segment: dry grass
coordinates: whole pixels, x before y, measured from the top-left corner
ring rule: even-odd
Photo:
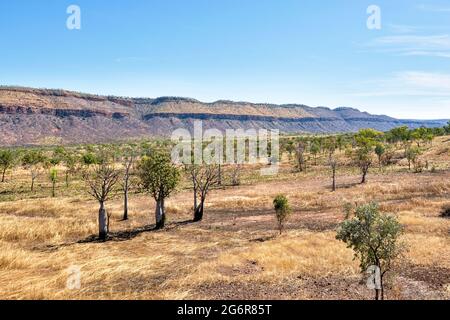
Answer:
[[[419,287],[426,298],[449,298],[448,291],[450,284],[450,220],[439,217],[442,209],[450,201],[450,155],[439,153],[445,146],[441,140],[429,152],[430,156],[436,156],[443,169],[436,173],[414,174],[392,169],[388,173],[372,169],[367,186],[357,185],[359,177],[343,168],[338,178],[338,192],[329,192],[330,181],[324,168],[311,169],[311,173],[300,175],[285,167],[279,179],[263,180],[246,179],[247,183],[239,187],[214,190],[207,205],[206,218],[202,223],[194,224],[181,223],[191,219],[192,195],[188,190],[181,191],[167,202],[169,225],[166,231],[155,232],[148,229],[138,229],[152,224],[154,204],[147,195],[132,195],[130,203],[130,221],[121,221],[122,202],[119,196],[106,205],[112,214],[111,230],[115,237],[112,242],[100,243],[89,241],[97,229],[97,203],[92,201],[80,192],[55,198],[18,199],[0,203],[0,299],[119,299],[254,298],[341,298],[364,299],[372,296],[360,282],[358,263],[353,260],[353,252],[335,239],[335,227],[343,218],[342,207],[347,203],[380,202],[382,211],[395,213],[406,228],[404,239],[409,248],[404,263],[406,269],[398,272],[401,277],[391,290],[391,298],[406,298]],[[276,238],[276,226],[272,208],[272,198],[279,193],[285,193],[289,198],[294,211],[283,236]],[[68,268],[75,265],[81,267],[81,290],[67,290]],[[19,180],[27,181],[26,172],[20,172]],[[430,270],[423,274],[423,268]]]

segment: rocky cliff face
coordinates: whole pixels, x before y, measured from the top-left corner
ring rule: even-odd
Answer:
[[[352,108],[340,108],[332,110],[324,107],[314,108],[302,105],[287,105],[253,104],[245,102],[219,101],[212,103],[203,103],[194,99],[165,97],[156,99],[111,97],[84,94],[60,90],[1,87],[0,92],[0,146],[38,144],[49,142],[72,143],[103,142],[153,136],[168,137],[175,129],[182,128],[192,130],[194,121],[202,119],[204,128],[231,129],[250,129],[254,128],[277,129],[285,133],[311,132],[318,133],[352,132],[362,128],[372,128],[384,131],[400,125],[407,125],[411,127],[430,126],[442,126],[447,122],[443,120],[429,121],[399,120],[384,116],[371,115]]]

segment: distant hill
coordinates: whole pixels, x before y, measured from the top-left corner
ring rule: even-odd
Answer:
[[[60,143],[87,143],[104,142],[144,137],[168,137],[177,127],[192,130],[194,121],[202,119],[204,128],[233,129],[246,129],[255,128],[278,129],[284,133],[297,133],[301,132],[320,133],[353,132],[365,127],[385,131],[402,124],[413,128],[423,126],[435,127],[444,125],[446,120],[421,121],[417,120],[399,120],[387,116],[373,115],[351,108],[338,108],[333,110],[323,107],[314,108],[303,105],[290,104],[286,105],[260,104],[244,102],[218,101],[211,103],[204,103],[194,99],[173,97],[149,98],[134,98],[92,95],[62,90],[39,89],[15,87],[0,87],[0,146],[40,144],[52,141]]]

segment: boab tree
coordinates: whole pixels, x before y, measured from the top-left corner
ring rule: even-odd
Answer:
[[[143,157],[139,163],[137,171],[140,178],[142,187],[153,197],[156,203],[155,215],[156,225],[155,229],[164,229],[166,216],[165,211],[165,199],[169,197],[176,188],[180,180],[180,173],[177,167],[172,164],[170,156],[165,153],[160,152],[156,152],[151,155]]]
[[[219,165],[213,164],[209,164],[197,165],[193,164],[188,166],[188,168],[193,186],[194,194],[194,217],[193,221],[198,222],[203,219],[204,211],[204,207],[207,196],[211,188],[220,184],[220,170]]]
[[[84,170],[82,174],[83,179],[86,183],[89,189],[88,191],[100,204],[98,215],[99,229],[99,237],[101,240],[105,240],[109,232],[109,216],[105,207],[105,204],[109,199],[114,187],[119,179],[119,171],[114,168],[114,164],[105,156],[97,163],[92,165]]]
[[[379,213],[379,206],[375,203],[370,204],[357,207],[355,213],[355,218],[345,220],[339,227],[336,238],[346,243],[349,248],[353,249],[355,258],[359,259],[360,263],[361,272],[365,273],[369,271],[375,273],[374,282],[375,296],[375,300],[384,299],[384,287],[383,280],[386,273],[391,270],[395,259],[401,254],[404,247],[398,238],[402,234],[403,228],[395,216],[383,214]]]

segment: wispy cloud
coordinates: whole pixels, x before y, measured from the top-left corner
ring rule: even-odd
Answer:
[[[402,53],[402,55],[407,56],[424,56],[435,57],[446,58],[450,58],[450,52],[441,52],[435,51],[437,52],[429,51],[422,51],[418,50],[420,51],[409,51]]]
[[[392,24],[388,24],[388,28],[394,33],[406,34],[411,33],[418,32],[416,31],[421,30],[421,28],[416,26],[406,25]]]
[[[369,46],[383,52],[388,52],[404,56],[424,56],[446,58],[450,58],[450,35],[446,34],[440,35],[402,35],[386,36],[373,39],[368,45]]]
[[[450,74],[436,73],[427,72],[409,71],[397,73],[396,78],[405,84],[421,88],[427,88],[435,90],[441,90],[450,91]],[[450,92],[447,93],[450,95]]]
[[[437,12],[450,13],[450,6],[435,5],[429,4],[421,4],[416,7],[420,10],[430,12]]]
[[[368,81],[362,85],[364,85],[364,90],[363,90],[349,94],[350,96],[367,97],[397,96],[422,97],[428,97],[435,98],[439,97],[450,98],[450,74],[418,71],[402,71],[390,75],[383,79],[377,79]]]
[[[407,35],[401,35],[380,37],[375,39],[371,44],[378,45],[388,45],[405,46],[412,47],[418,49],[450,49],[450,36],[446,34],[442,35],[431,35],[427,36]]]

